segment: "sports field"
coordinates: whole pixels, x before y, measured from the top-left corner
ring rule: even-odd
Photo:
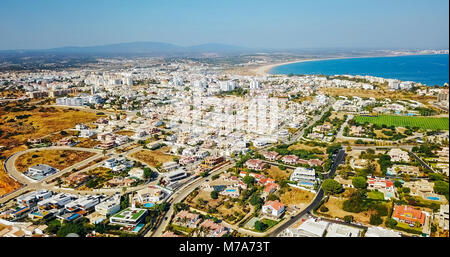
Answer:
[[[359,116],[354,118],[357,123],[363,123],[367,122],[379,125],[383,125],[399,127],[407,127],[405,126],[413,127],[417,127],[425,129],[430,129],[437,130],[435,129],[445,130],[449,130],[449,118],[442,118],[420,117],[403,116],[385,115],[380,115],[375,117]]]

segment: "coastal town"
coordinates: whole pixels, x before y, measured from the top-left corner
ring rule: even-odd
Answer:
[[[380,77],[341,74],[333,75],[276,75],[269,72],[274,66],[297,60],[268,61],[266,57],[254,57],[227,65],[188,58],[105,58],[79,68],[69,67],[57,69],[11,70],[0,73],[0,237],[266,237],[449,237],[449,84],[431,85]],[[447,50],[431,53],[449,55]]]

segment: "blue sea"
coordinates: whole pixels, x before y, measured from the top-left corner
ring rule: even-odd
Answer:
[[[449,81],[449,54],[441,54],[439,55],[415,55],[407,56],[385,57],[355,58],[314,61],[310,61],[277,66],[270,70],[269,74],[281,74],[314,75],[322,74],[323,75],[366,75],[391,79],[396,79],[404,81],[412,81],[417,82],[431,86],[436,85],[442,86]]]

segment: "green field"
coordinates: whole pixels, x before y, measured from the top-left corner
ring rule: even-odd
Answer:
[[[423,129],[427,129],[438,130],[436,129],[445,130],[449,130],[449,118],[442,118],[420,117],[404,116],[384,115],[380,115],[376,117],[359,116],[354,118],[355,121],[361,124],[367,122],[379,125],[393,126],[398,127],[418,127]]]
[[[384,194],[382,192],[376,191],[372,191],[368,192],[368,198],[378,200],[384,200]]]

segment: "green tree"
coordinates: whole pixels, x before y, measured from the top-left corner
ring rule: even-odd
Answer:
[[[72,223],[66,223],[61,226],[56,235],[59,237],[64,237],[71,233],[74,233],[79,235],[80,236],[84,236],[86,233],[86,231],[84,227],[82,222],[74,222]]]
[[[330,210],[325,206],[324,205],[320,207],[320,212],[327,212]]]
[[[391,219],[387,219],[385,222],[386,227],[393,228],[395,228],[397,226],[398,222],[394,219],[390,218]]]
[[[257,194],[253,194],[251,198],[250,199],[250,203],[254,206],[261,205],[263,201]]]
[[[407,194],[410,193],[410,188],[406,187],[403,187],[402,190],[402,192]]]
[[[151,169],[148,167],[147,167],[143,169],[144,174],[144,178],[147,179],[151,178],[152,177],[152,173],[153,173]]]
[[[91,188],[95,188],[98,184],[98,183],[95,179],[91,179],[93,180],[89,180],[86,184],[85,183],[86,187]]]
[[[365,177],[357,176],[352,179],[352,184],[355,188],[360,189],[365,189],[367,186],[367,182]]]
[[[246,175],[243,179],[243,182],[249,186],[253,185],[255,181],[255,178],[251,176]]]
[[[348,215],[344,216],[344,221],[348,223],[349,223],[353,222],[354,218],[352,215]]]
[[[370,224],[373,225],[377,226],[378,225],[382,224],[383,221],[380,216],[376,215],[371,215],[370,218]]]
[[[341,184],[333,179],[325,179],[322,184],[322,188],[323,188],[325,194],[329,195],[333,195],[341,192],[342,190],[343,189]]]
[[[448,201],[449,197],[449,183],[444,181],[435,181],[433,190],[434,188],[435,193],[443,195],[447,198]]]
[[[266,230],[268,226],[268,225],[258,220],[258,221],[255,222],[254,226],[256,230],[261,232]]]
[[[269,194],[267,197],[267,199],[271,201],[280,200],[278,196],[274,194]]]
[[[214,191],[211,192],[210,195],[212,199],[218,199],[219,194],[218,193],[218,192],[214,190]]]

